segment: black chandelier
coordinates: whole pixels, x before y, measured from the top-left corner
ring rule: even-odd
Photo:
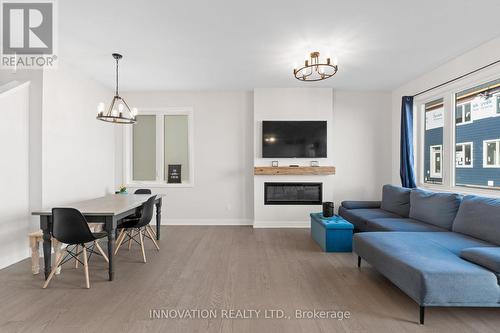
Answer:
[[[327,79],[331,77],[337,73],[338,69],[338,65],[334,59],[333,64],[330,58],[327,58],[325,63],[320,63],[319,59],[320,53],[318,52],[311,52],[310,55],[310,59],[304,61],[304,66],[300,68],[294,68],[294,71],[293,71],[295,78],[301,81],[319,81]]]
[[[136,122],[137,108],[133,108],[131,109],[123,98],[119,96],[118,81],[118,62],[123,56],[117,53],[111,54],[116,61],[116,85],[115,94],[109,107],[108,108],[106,113],[104,113],[105,109],[105,104],[102,102],[98,104],[97,111],[98,109],[97,119],[102,121],[121,124],[133,124]]]

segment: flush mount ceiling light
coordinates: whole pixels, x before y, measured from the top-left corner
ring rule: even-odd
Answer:
[[[116,85],[115,94],[109,107],[108,108],[106,113],[104,113],[105,109],[105,105],[103,102],[99,103],[97,108],[98,110],[97,119],[102,121],[121,124],[133,124],[136,122],[137,108],[133,108],[131,109],[123,98],[119,96],[118,83],[118,62],[123,56],[117,53],[113,53],[112,55],[116,62]]]
[[[305,60],[303,67],[299,68],[294,68],[294,71],[293,71],[295,78],[301,81],[319,81],[327,79],[331,77],[336,74],[338,70],[338,66],[335,60],[332,62],[330,58],[326,58],[326,63],[320,63],[319,57],[321,53],[317,52],[311,52],[309,60]]]

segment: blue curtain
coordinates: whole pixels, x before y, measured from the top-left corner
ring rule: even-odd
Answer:
[[[415,188],[416,184],[414,166],[413,132],[413,96],[402,96],[401,119],[400,158],[400,174],[402,186],[408,188]]]

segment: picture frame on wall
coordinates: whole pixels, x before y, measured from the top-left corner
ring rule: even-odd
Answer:
[[[168,167],[168,178],[167,182],[170,183],[181,183],[181,165],[179,164],[169,164]]]

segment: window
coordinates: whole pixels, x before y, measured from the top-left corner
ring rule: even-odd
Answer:
[[[443,144],[444,107],[443,104],[443,98],[424,104],[425,118],[424,149],[425,154],[424,165],[425,173],[424,182],[432,184],[442,184],[442,164],[443,154],[442,150]]]
[[[500,139],[496,139],[498,140],[492,140],[484,141],[484,145],[483,152],[484,150],[483,161],[483,166],[489,168],[500,168]]]
[[[469,103],[464,103],[466,104],[457,105],[455,110],[456,124],[465,124],[470,123],[472,122],[471,111],[471,104]]]
[[[499,114],[500,114],[500,94],[495,96],[496,100],[496,113]]]
[[[462,143],[456,144],[455,154],[455,158],[456,164],[454,165],[458,168],[469,168],[473,167],[473,155],[472,151],[473,147],[473,142],[468,142],[470,143]]]
[[[187,108],[180,109],[176,108],[150,112],[144,111],[137,114],[137,123],[125,130],[125,173],[126,183],[133,186],[134,184],[168,186],[192,186],[193,180],[192,119],[192,110]]]

